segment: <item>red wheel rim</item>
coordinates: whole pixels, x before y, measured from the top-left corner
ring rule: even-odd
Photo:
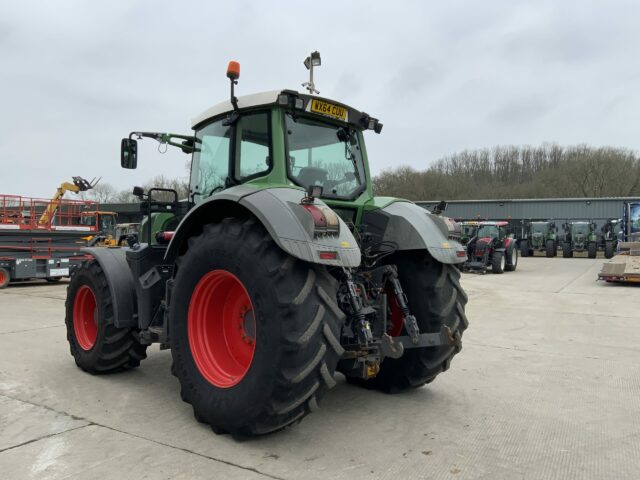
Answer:
[[[244,377],[250,368],[255,351],[256,325],[253,307],[249,296],[242,282],[232,273],[222,270],[214,270],[202,277],[195,288],[190,301],[188,315],[188,336],[191,352],[197,367],[206,380],[217,387],[228,388],[238,384]]]
[[[4,284],[6,280],[6,276],[4,271],[0,270],[0,286],[4,285]]]
[[[73,321],[74,331],[77,342],[82,349],[86,350],[90,350],[95,344],[98,329],[97,324],[98,319],[97,304],[95,296],[91,288],[87,285],[83,285],[77,292],[74,300],[73,315]]]
[[[387,333],[391,336],[396,337],[401,335],[404,324],[402,311],[398,303],[393,288],[388,283],[385,290],[387,297],[387,302],[389,309]]]

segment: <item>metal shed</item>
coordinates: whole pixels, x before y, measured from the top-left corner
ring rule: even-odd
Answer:
[[[481,200],[455,200],[448,202],[446,215],[456,219],[510,219],[514,220],[581,219],[604,220],[623,217],[624,202],[640,202],[640,197],[611,197],[609,198],[561,198],[527,199]],[[431,209],[440,202],[437,201],[419,201],[415,202],[424,208]]]

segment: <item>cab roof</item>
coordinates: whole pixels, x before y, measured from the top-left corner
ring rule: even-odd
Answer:
[[[294,103],[296,109],[334,120],[345,122],[361,129],[374,129],[378,134],[382,128],[382,124],[367,114],[335,100],[285,89],[286,90],[275,90],[256,93],[237,97],[238,109],[244,109],[279,103],[280,95],[286,95],[291,100],[301,101],[301,107]],[[213,118],[234,111],[230,98],[213,106],[191,120],[194,129],[199,125]],[[313,99],[340,110],[345,118],[338,118],[335,114],[328,113],[324,115],[316,110],[312,112]],[[289,105],[285,102],[284,106],[292,107],[293,103]]]
[[[508,226],[509,224],[509,222],[505,221],[483,221],[478,223],[480,224],[478,225],[484,225],[503,226]]]
[[[272,90],[238,97],[238,106],[240,109],[272,104],[277,102],[277,99],[282,90]],[[225,113],[229,113],[233,110],[233,106],[230,100],[230,98],[211,107],[192,119],[192,127],[193,127],[209,119]]]

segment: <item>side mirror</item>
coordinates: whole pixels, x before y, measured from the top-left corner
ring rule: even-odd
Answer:
[[[137,169],[137,140],[128,138],[123,138],[121,142],[121,167],[128,169]]]
[[[133,195],[141,200],[142,200],[144,195],[144,191],[143,187],[138,186],[134,186],[132,193]]]

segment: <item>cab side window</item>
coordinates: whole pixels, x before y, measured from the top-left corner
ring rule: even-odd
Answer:
[[[237,123],[236,142],[236,151],[235,180],[242,181],[251,177],[258,176],[269,171],[271,167],[270,128],[269,122],[270,117],[268,112],[259,112],[242,116]]]
[[[191,193],[196,203],[199,203],[217,191],[224,189],[229,175],[230,150],[233,127],[228,125],[224,125],[224,118],[206,126],[196,133],[196,148],[194,152],[191,179]]]

